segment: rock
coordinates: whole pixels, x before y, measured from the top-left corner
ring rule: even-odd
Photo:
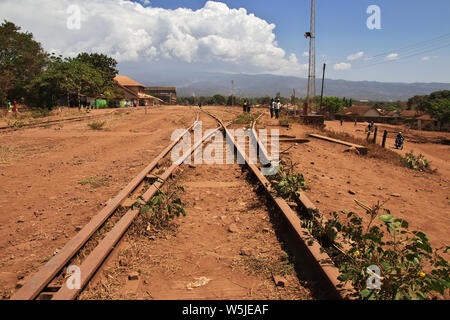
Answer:
[[[351,153],[353,154],[360,155],[360,154],[359,150],[355,147],[351,147],[349,148],[345,150],[344,149],[344,153]]]
[[[250,256],[252,255],[252,251],[251,250],[247,248],[244,248],[240,250],[240,255],[245,256]]]
[[[76,232],[80,231],[82,228],[81,226],[76,226],[75,229]]]
[[[391,194],[392,197],[401,197],[401,195],[399,194]]]
[[[285,287],[286,283],[287,285],[287,280],[284,278],[280,276],[275,276],[274,274],[273,279],[276,286]]]
[[[232,233],[237,233],[239,230],[236,224],[232,224],[228,227],[228,231]]]
[[[15,288],[18,289],[22,288],[25,283],[24,281],[18,281],[16,284]]]
[[[138,272],[132,272],[128,274],[128,280],[137,280],[139,279],[139,275]]]
[[[264,228],[263,227],[262,232],[269,233],[270,231],[270,229],[268,228]]]
[[[122,257],[121,259],[120,257],[119,264],[121,266],[127,266],[128,264],[128,262],[126,258]]]
[[[320,202],[320,200],[315,200],[317,201],[315,202],[319,204]]]
[[[19,217],[17,221],[17,223],[21,223],[25,222],[23,218],[24,217]]]
[[[354,195],[357,193],[351,190],[347,191],[350,193],[348,194]]]
[[[197,167],[195,165],[191,164],[189,164],[188,167],[191,168],[195,169]]]

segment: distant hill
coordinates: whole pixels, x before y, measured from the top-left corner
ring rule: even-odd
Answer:
[[[273,96],[278,92],[283,96],[287,97],[291,96],[293,87],[295,88],[297,97],[306,96],[307,79],[297,77],[262,74],[257,75],[243,74],[233,74],[202,72],[196,72],[183,75],[164,74],[152,75],[151,80],[145,75],[135,74],[130,76],[143,84],[151,86],[177,86],[177,96],[192,96],[195,92],[195,96],[210,96],[216,94],[221,94],[227,96],[231,94],[231,81],[234,79],[235,95],[244,97]],[[324,95],[352,98],[358,100],[364,99],[384,101],[406,100],[412,96],[428,94],[441,90],[450,90],[450,83],[388,83],[369,81],[351,81],[326,79],[325,84]],[[317,94],[320,95],[321,79],[317,79]]]

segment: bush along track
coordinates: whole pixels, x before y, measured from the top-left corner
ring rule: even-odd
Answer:
[[[406,154],[402,159],[402,163],[409,168],[417,171],[430,172],[432,171],[430,167],[430,162],[421,154],[417,155],[419,156],[414,155],[413,151],[410,151],[412,152]]]
[[[309,212],[316,220],[306,219],[305,224],[319,241],[338,267],[340,272],[339,280],[343,282],[351,282],[356,291],[356,299],[381,300],[405,300],[430,299],[434,293],[444,295],[450,287],[449,264],[440,254],[448,252],[449,247],[434,249],[430,245],[429,240],[423,232],[409,230],[408,222],[402,219],[395,218],[388,209],[384,208],[384,203],[378,203],[371,207],[355,200],[368,216],[368,220],[363,220],[357,213],[344,211],[332,213],[332,218],[327,220],[323,228],[313,222],[323,218],[319,211]],[[352,245],[345,248],[335,241],[337,237]]]
[[[319,242],[323,249],[333,260],[340,272],[339,280],[345,283],[350,282],[356,291],[349,298],[376,300],[405,300],[428,299],[448,293],[450,287],[449,262],[440,255],[448,253],[449,247],[433,249],[425,233],[418,231],[410,231],[408,222],[402,219],[395,218],[388,209],[384,208],[384,203],[378,203],[371,207],[355,200],[368,217],[364,220],[357,213],[344,211],[332,213],[331,218],[326,218],[317,210],[299,210],[298,214],[303,224]],[[270,178],[271,184],[279,196],[289,201],[294,201],[298,196],[300,191],[308,188],[304,181],[303,175],[294,172],[293,166],[287,169],[281,164],[278,173]]]

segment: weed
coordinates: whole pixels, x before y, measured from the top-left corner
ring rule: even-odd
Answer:
[[[93,130],[102,130],[104,125],[106,124],[106,121],[95,121],[93,122],[88,124],[89,127]]]
[[[332,214],[332,219],[328,220],[325,227],[329,236],[334,239],[339,236],[351,243],[352,247],[345,252],[341,247],[333,258],[340,270],[339,280],[345,282],[351,282],[357,293],[357,299],[383,300],[416,299],[427,299],[430,293],[435,292],[444,295],[446,290],[450,288],[450,275],[449,263],[439,255],[440,250],[447,254],[449,247],[436,249],[432,248],[426,235],[422,232],[409,230],[407,221],[393,217],[390,210],[384,208],[384,203],[379,203],[370,207],[356,200],[355,201],[368,214],[368,223],[363,226],[363,219],[357,214],[353,212],[341,211],[341,215],[345,216],[345,220],[336,212]],[[381,270],[380,289],[367,289],[367,281],[371,275],[367,269],[371,266],[376,266]],[[313,226],[315,237],[320,232]]]
[[[93,188],[96,188],[102,186],[107,179],[108,178],[100,178],[93,177],[83,180],[79,181],[78,184],[82,185],[91,184],[89,185]]]
[[[245,114],[240,114],[233,120],[233,124],[244,124],[248,126],[246,127],[250,127],[251,123],[255,120],[257,116],[253,114],[249,113],[243,113]]]
[[[159,190],[157,194],[148,202],[143,205],[138,201],[132,206],[139,208],[140,214],[136,224],[138,227],[138,234],[150,234],[151,231],[164,229],[169,227],[170,221],[181,215],[185,216],[186,212],[184,208],[185,205],[180,198],[182,192],[184,192],[184,188],[181,186],[171,185],[173,186],[168,186],[166,192]]]
[[[303,175],[294,172],[295,165],[291,165],[290,167],[286,169],[285,164],[281,163],[278,171],[276,175],[270,176],[268,177],[271,182],[272,186],[276,191],[279,196],[289,201],[294,201],[298,198],[299,194],[299,190],[308,190],[309,188],[306,183]]]
[[[51,112],[48,112],[50,111],[39,109],[41,110],[36,110],[32,112],[31,113],[31,117],[35,119],[37,118],[41,118],[51,116]]]
[[[425,158],[421,153],[417,156],[414,155],[413,151],[410,151],[412,152],[406,154],[402,159],[402,163],[409,168],[418,171],[422,171],[426,172],[427,171],[431,171],[429,161],[425,159]]]

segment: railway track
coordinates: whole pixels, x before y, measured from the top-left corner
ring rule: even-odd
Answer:
[[[271,188],[270,183],[261,172],[261,168],[251,162],[245,152],[232,135],[227,127],[231,123],[225,123],[215,115],[203,110],[202,111],[217,121],[218,127],[211,131],[199,141],[194,143],[187,153],[169,166],[167,156],[180,141],[185,134],[195,129],[198,123],[199,113],[196,114],[196,119],[190,127],[185,129],[176,140],[165,149],[137,176],[111,200],[107,204],[96,216],[27,282],[13,295],[12,300],[32,300],[36,299],[67,300],[75,300],[102,266],[140,212],[133,204],[137,201],[148,203],[165,182],[169,180],[179,166],[210,138],[221,130],[231,143],[238,156],[245,160],[245,165],[256,179],[255,181],[280,213],[286,228],[286,237],[293,252],[329,292],[329,296],[338,299],[343,298],[351,288],[342,286],[337,279],[339,272],[326,253],[321,252],[320,246],[310,234],[307,229],[301,227],[301,222],[296,213],[284,199],[277,197]],[[78,287],[74,288],[65,285],[65,272],[77,256],[84,256],[79,266],[80,282]],[[251,133],[257,142],[258,148],[268,163],[275,165],[275,161],[269,157],[266,148],[256,134],[256,119],[252,124]],[[304,196],[298,201],[306,209],[310,209],[314,205]],[[94,239],[101,229],[104,236],[100,239]]]
[[[44,121],[34,122],[35,123],[21,124],[22,125],[16,127],[14,126],[0,126],[0,132],[10,132],[19,130],[23,129],[41,127],[39,126],[54,125],[64,123],[78,122],[81,121],[99,119],[108,116],[116,112],[116,110],[103,114],[97,115],[93,115],[78,117],[73,117],[62,119],[57,119]],[[125,109],[121,109],[119,110],[123,110]]]

